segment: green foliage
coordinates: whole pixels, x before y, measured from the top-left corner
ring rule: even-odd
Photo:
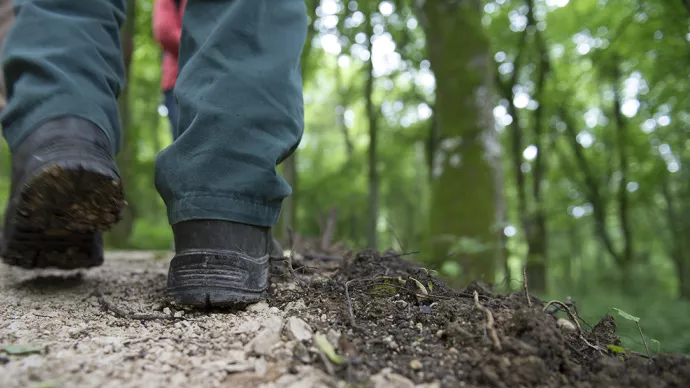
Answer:
[[[622,347],[616,345],[610,344],[608,344],[607,347],[610,350],[618,354],[626,355],[626,350]]]
[[[640,319],[639,317],[632,316],[632,315],[617,308],[611,308],[614,310],[618,312],[620,316],[621,316],[626,319],[634,322],[639,323]]]
[[[621,311],[633,311],[643,325],[646,338],[656,338],[653,342],[658,341],[657,348],[667,352],[674,352],[690,354],[690,334],[687,330],[687,318],[690,314],[690,302],[679,300],[674,300],[661,290],[646,289],[646,293],[639,295],[632,295],[622,292],[613,285],[606,286],[595,280],[584,290],[570,289],[555,293],[550,293],[545,299],[553,299],[564,300],[569,296],[577,304],[580,317],[584,320],[583,328],[591,329],[612,306],[618,306]],[[620,336],[623,347],[640,352],[645,352],[644,344],[641,338],[637,325],[626,319],[617,321],[616,333]]]
[[[644,345],[645,350],[647,354],[651,357],[651,354],[648,347],[647,342],[643,333],[639,321],[640,323],[640,318],[631,315],[619,309],[615,308],[612,309],[616,310],[619,314],[619,315],[623,317],[628,320],[634,321],[636,324]]]
[[[134,225],[132,236],[127,247],[128,248],[153,250],[170,249],[172,237],[172,232],[166,218],[164,216],[157,220],[151,220],[144,218],[137,219]]]

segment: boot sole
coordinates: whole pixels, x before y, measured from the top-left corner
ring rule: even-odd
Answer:
[[[24,183],[16,199],[15,213],[13,217],[14,230],[4,243],[2,256],[5,263],[25,268],[48,268],[71,269],[99,266],[103,263],[103,256],[100,232],[106,231],[121,219],[122,210],[126,204],[121,180],[113,169],[104,167],[102,162],[73,161],[63,161],[40,167],[28,181]]]
[[[214,259],[181,255],[177,255],[170,264],[168,283],[168,294],[180,303],[191,306],[208,308],[215,307],[239,307],[266,299],[266,289],[254,290],[244,288],[244,277],[246,269],[239,269],[235,262],[230,260],[226,262],[222,259]],[[265,260],[268,266],[268,257],[259,260]],[[264,273],[267,278],[268,274],[267,268]]]
[[[249,304],[255,303],[266,299],[266,292],[256,293],[230,289],[219,286],[191,286],[185,287],[183,286],[172,289],[168,289],[169,295],[173,297],[176,301],[182,304],[197,308],[241,308]]]

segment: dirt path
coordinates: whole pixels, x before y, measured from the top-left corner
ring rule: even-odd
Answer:
[[[476,286],[461,293],[454,292],[423,270],[394,255],[362,254],[342,262],[320,262],[294,261],[293,272],[283,263],[277,264],[268,302],[251,305],[244,311],[192,311],[172,304],[164,294],[168,258],[145,252],[111,252],[103,267],[81,273],[28,272],[0,265],[0,348],[0,387],[203,387],[345,387],[348,382],[363,386],[395,388],[473,386],[502,387],[598,387],[602,386],[671,387],[690,386],[690,361],[685,357],[661,355],[652,362],[634,355],[611,352],[605,345],[616,343],[614,320],[606,318],[590,332],[578,331],[544,312],[542,303],[535,299],[531,307],[522,293],[494,297],[489,290]],[[117,316],[124,314],[152,314],[166,319],[154,320]],[[494,324],[487,326],[489,314]]]
[[[264,303],[249,307],[247,312],[190,313],[185,318],[185,311],[172,311],[164,294],[167,260],[155,259],[155,254],[143,252],[109,254],[103,267],[83,273],[73,272],[68,274],[48,271],[39,274],[0,266],[0,345],[23,345],[41,349],[38,354],[10,356],[0,354],[0,387],[7,387],[145,387],[234,386],[254,386],[260,374],[276,381],[275,386],[290,386],[311,372],[311,376],[326,377],[319,371],[303,371],[301,375],[288,374],[285,379],[275,379],[275,375],[284,372],[262,355],[247,356],[248,344],[262,327],[281,325],[285,313]],[[102,310],[93,292],[102,291],[107,302],[132,312],[178,315],[185,319],[174,321],[142,321],[120,318]]]

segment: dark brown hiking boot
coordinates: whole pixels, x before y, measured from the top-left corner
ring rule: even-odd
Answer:
[[[103,244],[101,232],[107,230],[119,220],[125,203],[123,188],[111,150],[110,142],[102,130],[88,121],[72,117],[67,117],[46,122],[30,134],[12,154],[12,174],[10,198],[6,209],[1,255],[4,263],[25,268],[48,268],[71,269],[97,266],[103,263]]]
[[[200,307],[224,307],[256,302],[264,299],[268,288],[269,258],[269,250],[272,244],[270,229],[232,222],[209,220],[195,220],[183,222],[173,225],[176,253],[170,264],[168,279],[168,293],[178,301],[184,304]]]

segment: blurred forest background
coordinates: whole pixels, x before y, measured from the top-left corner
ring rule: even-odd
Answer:
[[[520,290],[524,264],[531,293],[544,298],[573,299],[586,321],[595,322],[614,306],[637,316],[646,335],[660,341],[662,350],[690,353],[690,229],[690,81],[690,2],[686,0],[649,1],[635,0],[306,0],[311,22],[302,65],[305,86],[306,130],[300,149],[279,168],[294,190],[273,233],[287,246],[289,229],[306,240],[323,238],[356,249],[371,247],[420,252],[412,257],[459,287],[476,278],[495,284],[498,290]],[[129,0],[129,21],[122,31],[130,82],[120,102],[126,136],[119,162],[128,191],[130,207],[125,221],[107,236],[111,249],[167,249],[172,241],[165,211],[152,183],[155,155],[172,141],[159,87],[161,50],[151,36],[152,0]],[[625,345],[640,348],[642,342],[633,322],[617,320]],[[9,164],[4,164],[0,184],[6,194],[9,184]]]

